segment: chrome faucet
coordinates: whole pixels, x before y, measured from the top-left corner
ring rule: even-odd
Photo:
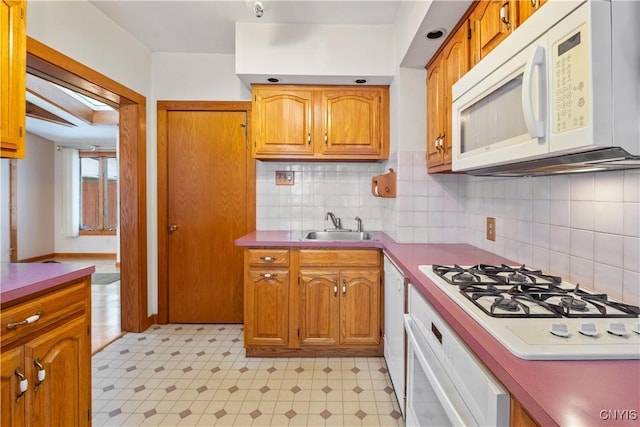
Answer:
[[[360,218],[356,216],[355,219],[355,220],[357,223],[357,232],[361,232],[363,231],[362,226],[362,222],[361,218]]]
[[[325,216],[325,220],[331,220],[335,229],[342,229],[341,220],[341,219],[336,217],[332,212],[327,212]]]

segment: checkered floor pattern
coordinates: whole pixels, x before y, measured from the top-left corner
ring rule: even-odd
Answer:
[[[242,325],[171,325],[154,326],[140,334],[128,333],[92,357],[93,426],[392,426],[404,426],[383,358],[246,358],[244,354]]]

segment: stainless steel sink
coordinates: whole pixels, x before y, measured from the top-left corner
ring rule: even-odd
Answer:
[[[347,230],[330,230],[328,231],[309,231],[303,236],[303,240],[330,241],[367,241],[378,240],[373,235],[368,232],[363,232]]]

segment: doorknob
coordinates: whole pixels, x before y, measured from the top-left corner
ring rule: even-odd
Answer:
[[[169,232],[173,232],[177,230],[178,229],[178,225],[176,224],[171,224],[168,226],[168,230]]]

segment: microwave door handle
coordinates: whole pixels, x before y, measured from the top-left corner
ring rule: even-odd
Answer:
[[[523,79],[522,104],[525,122],[530,136],[533,138],[540,138],[545,136],[544,121],[536,119],[536,115],[534,110],[533,97],[533,75],[536,67],[543,67],[545,60],[545,50],[543,46],[537,46],[533,52],[525,67]],[[542,74],[540,73],[538,88],[538,99],[539,103],[543,102],[542,95],[543,92],[542,87],[543,83]]]

